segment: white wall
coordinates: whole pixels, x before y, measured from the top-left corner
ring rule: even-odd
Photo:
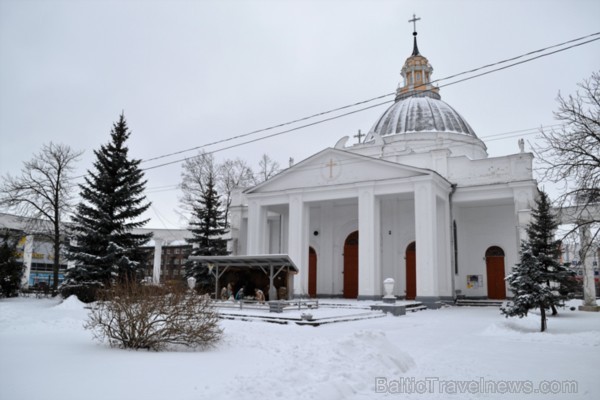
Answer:
[[[487,296],[487,282],[485,252],[490,246],[499,246],[505,251],[505,274],[511,273],[512,267],[518,260],[518,253],[515,239],[517,223],[513,204],[505,205],[475,206],[468,207],[456,205],[454,217],[457,222],[458,260],[457,259],[459,275],[455,275],[456,290],[461,290],[465,296]],[[467,289],[466,280],[467,275],[483,275],[483,287]]]

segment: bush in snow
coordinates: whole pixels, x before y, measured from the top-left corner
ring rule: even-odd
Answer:
[[[101,341],[107,341],[111,347],[138,349],[162,350],[171,346],[184,346],[192,348],[205,348],[214,344],[222,337],[222,331],[218,325],[218,314],[212,306],[209,298],[177,288],[163,288],[123,282],[101,293],[102,299],[92,306],[85,328],[93,331],[95,338]]]

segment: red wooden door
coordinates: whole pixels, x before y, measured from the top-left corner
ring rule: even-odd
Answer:
[[[308,293],[310,298],[315,298],[317,293],[317,256],[315,250],[311,247],[309,247],[309,258],[308,281]]]
[[[359,254],[358,249],[358,230],[349,235],[346,239],[344,247],[344,287],[343,292],[344,298],[351,298],[356,299],[358,296],[358,258]]]
[[[416,297],[416,246],[414,241],[407,247],[406,252],[406,300],[414,300]]]
[[[488,297],[490,299],[496,299],[500,300],[506,298],[504,260],[504,253],[502,249],[496,246],[489,248],[486,252],[486,269],[487,275]]]
[[[486,265],[488,284],[488,299],[505,299],[505,284],[504,261],[504,257],[492,256],[494,257],[486,257]]]

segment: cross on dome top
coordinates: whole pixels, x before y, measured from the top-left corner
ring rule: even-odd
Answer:
[[[415,14],[413,14],[413,18],[408,21],[409,23],[412,22],[413,24],[413,35],[417,36],[416,35],[417,33],[416,30],[416,22],[420,20],[422,18],[417,18]]]
[[[422,18],[417,18],[415,14],[413,14],[413,18],[408,21],[410,24],[412,21],[413,25],[413,30],[414,42],[413,51],[412,55],[415,56],[419,55],[419,51],[417,45],[417,38],[416,40],[417,35],[416,26],[416,22],[420,20]]]

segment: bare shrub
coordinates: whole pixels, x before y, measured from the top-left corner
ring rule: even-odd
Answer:
[[[222,337],[222,331],[218,325],[218,314],[213,307],[209,298],[177,288],[161,288],[129,283],[122,283],[101,294],[102,299],[94,304],[84,327],[93,332],[95,338],[102,342],[107,341],[111,347],[153,350],[157,351],[176,346],[183,346],[193,348],[203,348],[212,346]]]

